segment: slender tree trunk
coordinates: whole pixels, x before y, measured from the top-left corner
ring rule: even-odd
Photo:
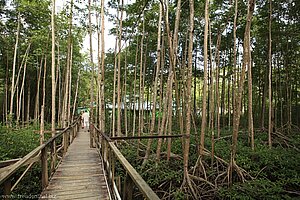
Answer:
[[[233,121],[233,133],[232,142],[231,159],[229,167],[229,181],[231,184],[232,180],[232,174],[233,168],[236,168],[236,164],[235,162],[236,158],[237,146],[237,142],[240,120],[242,101],[242,100],[244,85],[246,70],[247,66],[251,65],[250,46],[250,34],[252,18],[254,10],[255,4],[255,0],[249,0],[248,3],[248,7],[246,25],[244,36],[243,53],[244,51],[243,60],[242,71],[241,71],[239,83],[238,93],[236,93],[236,104]]]
[[[61,99],[62,93],[61,82],[62,82],[60,62],[60,46],[59,37],[56,42],[57,42],[57,57],[56,74],[56,79],[55,83],[56,87],[56,90],[58,90],[58,103],[56,107],[58,108],[57,111],[57,117],[58,127],[61,127],[63,123],[62,122],[62,106]]]
[[[19,39],[20,27],[20,13],[18,13],[18,19],[16,36],[16,40],[14,52],[13,65],[12,81],[11,92],[11,98],[10,103],[9,118],[10,118],[9,122],[10,126],[12,126],[13,114],[14,97],[15,89],[15,74],[16,66],[17,52]]]
[[[117,103],[118,107],[117,118],[117,135],[120,136],[121,136],[121,54],[122,46],[121,48],[122,42],[122,30],[123,12],[124,0],[120,0],[121,8],[120,9],[119,31],[118,46],[118,69],[117,86]]]
[[[104,41],[105,34],[104,29],[105,31],[105,27],[104,8],[104,0],[101,0],[101,84],[100,82],[101,90],[101,95],[100,100],[101,98],[101,103],[100,108],[101,106],[100,119],[100,130],[102,130],[102,132],[105,132],[105,100],[104,96],[105,70],[105,39]]]
[[[70,54],[70,58],[69,75],[69,89],[68,96],[67,113],[67,117],[68,125],[70,125],[71,121],[70,122],[71,118],[71,105],[72,89],[72,74],[73,52],[73,45],[71,40],[71,45],[70,49],[71,47]]]
[[[45,55],[44,65],[43,80],[43,86],[42,101],[41,112],[40,129],[40,144],[43,144],[44,140],[45,140],[44,135],[44,123],[45,119],[44,121],[45,111],[45,100],[46,86],[46,82],[47,66],[47,56]],[[53,163],[51,161],[51,167]],[[53,160],[53,157],[52,158]]]
[[[135,61],[134,76],[134,88],[133,92],[134,91],[133,105],[132,109],[133,107],[133,126],[132,135],[135,136],[136,120],[136,88],[137,74],[137,70],[138,54],[138,48],[139,46],[138,41],[139,41],[137,37],[137,43],[136,50]]]
[[[35,108],[34,117],[34,121],[38,122],[39,116],[40,98],[40,86],[41,76],[43,65],[43,59],[44,59],[42,55],[39,69],[37,69],[38,71],[37,89],[35,101]]]
[[[100,27],[99,14],[97,11],[96,15],[97,29],[97,40],[98,38],[97,45],[97,63],[98,73],[97,80],[98,84],[96,84],[97,86],[97,101],[96,99],[97,105],[97,114],[95,115],[96,121],[95,119],[95,123],[98,123],[98,127],[102,130],[101,118],[102,112],[101,92],[101,71],[101,34]],[[101,4],[100,7],[102,6]]]
[[[222,84],[221,99],[221,111],[222,123],[222,127],[226,126],[225,125],[225,113],[226,109],[225,100],[225,86],[226,82],[225,84],[226,70],[226,62],[223,67],[222,80]],[[228,80],[228,85],[230,85],[230,83]],[[220,136],[221,135],[218,135],[218,139]],[[230,78],[231,77],[227,78],[230,79]]]
[[[76,83],[76,89],[74,99],[73,105],[72,118],[72,122],[74,119],[73,118],[75,115],[77,101],[78,91],[80,79],[81,74],[80,76],[80,72],[81,72],[79,69],[78,74],[78,75]]]
[[[116,88],[117,72],[117,39],[116,37],[115,44],[115,55],[114,70],[113,87],[113,98],[112,102],[113,100],[112,111],[112,135],[114,138],[115,134],[115,114],[116,98]]]
[[[188,58],[187,76],[186,89],[186,97],[185,95],[186,100],[185,104],[186,106],[186,135],[184,139],[184,151],[183,155],[184,171],[184,183],[186,182],[189,186],[195,199],[197,198],[197,196],[191,184],[191,181],[189,177],[188,167],[189,155],[190,139],[191,119],[191,89],[192,73],[193,53],[194,23],[194,2],[193,0],[189,0],[190,15],[189,16],[189,37]],[[207,4],[210,0],[205,0]],[[208,13],[206,10],[206,14],[208,15]]]
[[[238,0],[235,0],[235,10],[234,19],[233,38],[234,43],[233,46],[233,55],[234,53],[233,60],[233,72],[232,89],[232,104],[233,116],[235,115],[236,105],[236,99],[235,99],[237,91],[237,75],[238,71],[237,60],[237,38],[236,34],[237,26],[238,8]],[[229,124],[231,124],[230,120],[229,119]],[[232,112],[229,112],[229,116],[230,118],[230,113]]]
[[[124,91],[123,97],[124,117],[125,135],[127,138],[128,134],[128,122],[127,105],[127,55],[128,57],[127,52],[127,48],[126,48],[125,52],[125,56],[124,73],[124,87],[123,91]]]
[[[139,88],[139,119],[138,132],[138,136],[141,136],[142,131],[143,133],[144,123],[143,116],[144,98],[144,94],[143,81],[144,77],[143,76],[143,62],[144,46],[143,48],[144,43],[145,31],[145,27],[144,10],[143,12],[143,28],[141,41],[140,48],[140,69]]]
[[[105,63],[105,43],[104,38],[105,34],[104,32],[105,28],[104,11],[104,0],[101,0],[101,65],[100,84],[100,102],[99,119],[100,129],[104,134],[105,130],[105,106],[104,91],[104,87]],[[100,71],[100,68],[99,69]]]
[[[51,65],[52,63],[51,70],[51,78],[52,92],[51,105],[52,103],[51,127],[52,137],[56,136],[55,135],[55,115],[56,107],[55,103],[56,95],[55,73],[55,0],[52,0],[52,10],[51,19],[52,39],[52,51],[51,55],[52,59]],[[56,148],[55,139],[52,144],[51,155],[52,155],[51,166],[51,172],[53,172],[55,168],[56,160]],[[43,107],[41,108],[45,109],[45,104],[43,101]],[[44,91],[45,93],[45,89],[44,87]]]
[[[26,123],[28,127],[30,123],[30,112],[31,96],[31,91],[30,82],[28,81],[27,85],[28,84],[27,99],[27,103],[26,118]]]
[[[217,131],[217,137],[220,138],[220,112],[221,102],[219,88],[220,83],[219,79],[220,69],[220,54],[221,36],[221,32],[218,32],[217,40],[216,57],[216,88],[215,92],[217,104],[216,107],[216,121],[217,121],[216,125]]]
[[[17,112],[17,123],[19,123],[21,112],[22,104],[21,106],[22,99],[24,95],[24,88],[26,76],[27,64],[28,55],[31,44],[29,44],[27,50],[25,54],[25,60],[23,74],[22,82],[20,91],[19,100],[18,99],[19,104]]]
[[[206,0],[205,7],[205,21],[204,40],[204,74],[203,89],[202,108],[202,119],[201,128],[200,147],[200,156],[202,156],[204,151],[204,141],[206,126],[206,120],[207,122],[206,116],[207,118],[206,114],[207,106],[206,107],[207,101],[207,79],[208,73],[207,74],[208,49],[208,35],[209,17],[209,0]]]
[[[249,55],[248,72],[248,138],[250,138],[251,144],[251,148],[254,152],[254,135],[253,118],[253,114],[252,107],[253,105],[252,100],[253,102],[252,93],[252,69],[251,54],[251,50],[249,45]]]
[[[159,77],[161,61],[161,34],[162,10],[162,5],[160,2],[159,13],[158,27],[157,46],[157,63],[155,73],[155,78],[153,83],[153,87],[152,106],[152,112],[150,130],[150,135],[153,135],[155,127],[155,123],[156,119],[155,114],[156,116],[156,109],[157,91],[158,81]],[[148,141],[146,153],[144,159],[146,161],[148,159],[150,152],[152,141],[150,138]]]
[[[6,72],[5,85],[5,100],[4,107],[5,125],[8,126],[8,100],[9,96],[8,98],[9,79],[9,69],[8,54],[8,50],[6,53],[7,55],[6,62],[7,60],[6,65],[6,69],[5,74]]]
[[[268,140],[269,148],[273,147],[272,146],[272,132],[273,128],[272,113],[273,108],[272,103],[272,0],[269,0],[269,52],[268,56],[269,70],[268,80],[269,84],[268,86],[269,88],[269,116],[268,121],[269,119],[268,130]]]
[[[90,118],[89,120],[91,125],[93,122],[93,114],[94,96],[94,70],[93,53],[92,36],[93,31],[92,28],[91,10],[91,0],[88,0],[88,8],[89,12],[88,16],[89,20],[89,31],[90,49],[90,55],[91,73],[91,79],[90,96]]]

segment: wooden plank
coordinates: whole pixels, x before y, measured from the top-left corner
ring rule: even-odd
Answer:
[[[77,136],[69,147],[67,152],[61,163],[51,179],[47,188],[42,192],[41,197],[53,196],[57,199],[102,199],[104,200],[109,199],[109,192],[107,184],[105,178],[102,163],[96,149],[90,147],[90,134],[84,131],[80,131]]]

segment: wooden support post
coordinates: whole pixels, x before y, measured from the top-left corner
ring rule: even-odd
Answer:
[[[68,147],[68,132],[70,131],[66,131],[63,135],[63,141],[64,151],[64,155],[67,151]]]
[[[51,167],[50,171],[51,169],[51,174],[53,174],[55,170],[56,160],[56,143],[54,139],[53,142],[51,144]]]
[[[9,179],[5,181],[4,184],[4,199],[7,200],[12,198],[10,198],[11,190],[11,180]]]
[[[123,199],[126,200],[132,200],[133,198],[133,193],[134,181],[133,183],[132,179],[128,173],[126,173],[126,176],[124,182],[123,195]]]
[[[69,143],[70,145],[73,141],[74,137],[74,128],[75,127],[71,128],[70,132],[69,136],[70,134],[69,139]]]
[[[48,184],[48,168],[47,155],[47,151],[46,147],[42,149],[41,152],[41,159],[42,175],[42,189],[46,188]]]
[[[74,139],[75,139],[77,130],[77,123],[73,129],[73,133],[72,131],[73,135],[73,138],[72,143]]]
[[[111,165],[112,179],[112,186],[114,186],[115,172],[115,159],[113,151],[111,149],[110,153],[111,151],[110,155],[111,159],[110,165]]]
[[[93,125],[91,124],[89,128],[90,132],[89,130],[90,136],[90,148],[93,148],[93,134],[92,133]]]
[[[121,192],[121,177],[120,176],[116,176],[115,178],[116,186],[119,192],[120,194]]]

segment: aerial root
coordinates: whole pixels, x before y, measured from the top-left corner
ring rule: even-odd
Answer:
[[[286,146],[286,147],[295,149],[296,151],[300,152],[300,148],[299,150],[294,144],[290,144],[292,143],[292,139],[291,139],[285,135],[278,131],[274,132],[271,134],[277,137],[283,141]]]
[[[189,174],[189,177],[192,179],[202,182],[204,182],[209,185],[213,188],[216,188],[216,185],[215,185],[209,181],[200,177],[199,177]]]
[[[202,161],[202,157],[201,155],[199,156],[198,157],[194,167],[193,168],[193,175],[197,174],[196,173],[200,175],[201,174],[203,174],[205,180],[207,180],[207,176],[205,168]]]
[[[184,178],[183,182],[181,186],[181,190],[185,191],[188,195],[189,194],[191,193],[193,198],[195,199],[199,199],[200,195],[198,192],[196,192],[195,188],[197,187],[195,183],[190,179],[190,175],[188,173]]]

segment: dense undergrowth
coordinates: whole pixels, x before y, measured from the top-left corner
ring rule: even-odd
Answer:
[[[298,133],[288,135],[289,141],[284,141],[280,138],[274,136],[273,145],[272,149],[269,149],[267,143],[267,133],[259,131],[255,133],[255,149],[253,152],[248,143],[247,133],[240,132],[239,138],[237,160],[237,164],[251,175],[254,179],[248,179],[243,183],[237,178],[229,188],[226,179],[222,185],[218,183],[216,188],[207,191],[203,193],[202,199],[300,199],[300,153],[298,148],[300,145],[300,137]],[[137,143],[133,141],[119,144],[123,154],[142,176],[154,191],[159,195],[161,199],[187,199],[191,198],[182,189],[183,174],[182,143],[181,139],[172,139],[172,155],[169,163],[166,159],[166,144],[163,145],[160,163],[156,162],[155,158],[157,141],[153,142],[152,152],[149,162],[142,168],[143,157],[145,152],[145,146],[148,140],[140,140],[145,145],[139,145],[140,149],[139,154],[137,150]],[[17,130],[12,130],[1,126],[0,133],[0,161],[23,157],[39,145],[39,134],[35,133],[36,127],[25,128]],[[41,167],[37,162],[13,192],[13,194],[30,195],[38,194],[41,192],[40,181]],[[215,154],[221,158],[228,162],[230,158],[231,130],[223,130],[222,135],[223,139],[216,140],[215,147]],[[189,166],[192,171],[198,157],[197,148],[197,137],[192,135],[189,158]],[[204,160],[207,177],[212,180],[218,175],[220,167],[211,167],[211,158],[207,155]],[[120,165],[117,165],[116,171],[123,180],[125,176]],[[209,151],[211,147],[210,136],[207,136],[205,146]],[[13,183],[20,176],[24,169],[21,169],[14,177]],[[4,193],[0,190],[0,195]]]
[[[240,133],[239,138],[237,160],[237,165],[250,174],[252,178],[248,178],[244,183],[236,177],[231,187],[228,186],[227,180],[215,185],[217,187],[203,193],[202,199],[300,199],[300,152],[296,147],[300,145],[300,137],[297,133],[289,135],[290,141],[289,145],[274,136],[273,146],[270,150],[267,144],[267,133],[257,131],[255,138],[255,149],[253,152],[248,142],[246,133]],[[152,157],[144,168],[141,167],[143,159],[143,150],[137,155],[136,146],[131,143],[122,143],[122,150],[123,153],[129,161],[138,171],[146,181],[162,199],[187,199],[192,198],[182,190],[183,172],[182,150],[181,139],[172,140],[172,150],[173,156],[168,163],[164,157],[158,164],[155,160],[156,143],[154,142],[152,153]],[[215,154],[221,158],[228,162],[230,158],[230,153],[231,137],[224,137],[224,139],[217,140],[215,144]],[[203,161],[208,179],[214,180],[220,172],[218,167],[211,168],[211,158],[207,155]],[[190,156],[190,161],[189,165],[192,171],[197,159],[196,137],[192,137],[191,141]],[[209,151],[211,147],[210,137],[208,137],[205,146]],[[230,135],[232,131],[223,131],[221,136]],[[166,150],[165,144],[162,152]],[[142,141],[145,145],[147,141]]]
[[[19,129],[15,129],[7,128],[2,126],[0,129],[0,161],[3,161],[13,159],[22,158],[34,149],[39,145],[39,134],[34,130],[38,130],[37,126],[32,126],[24,128]],[[22,199],[38,197],[41,191],[41,167],[38,161],[27,173],[25,176],[13,191],[11,197],[15,197],[19,199]],[[12,178],[12,183],[15,183],[22,174],[27,167],[23,167],[14,174]],[[0,195],[3,195],[3,191],[0,187]]]

